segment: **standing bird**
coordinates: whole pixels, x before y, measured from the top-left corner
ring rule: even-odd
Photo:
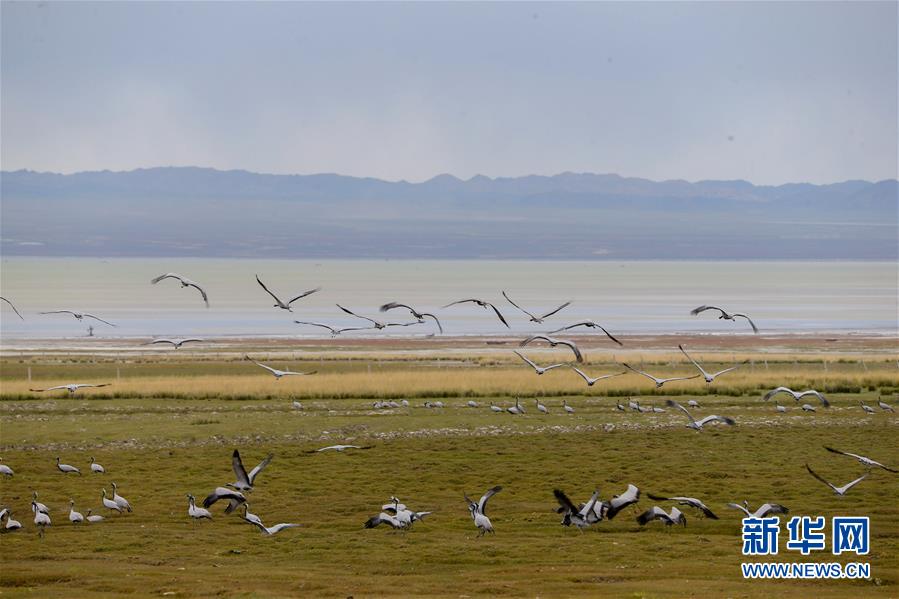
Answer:
[[[93,457],[90,457],[90,468],[93,473],[105,474],[105,468],[98,463],[96,463]]]
[[[473,400],[469,400],[466,405],[470,408],[478,408],[479,406],[478,402],[477,402]]]
[[[502,407],[496,405],[495,403],[491,402],[490,409],[494,412],[502,412],[504,411]]]
[[[694,418],[687,409],[677,402],[671,399],[667,399],[666,405],[679,409],[688,417],[689,422],[686,426],[695,430],[701,431],[704,425],[716,421],[721,422],[732,427],[736,422],[732,418],[715,415],[710,415],[698,421]]]
[[[575,355],[577,362],[582,363],[585,361],[578,347],[572,341],[560,340],[554,339],[544,335],[533,335],[520,343],[519,346],[523,347],[536,340],[542,340],[548,342],[553,348],[559,345],[563,345],[569,347]]]
[[[812,476],[832,489],[836,495],[841,496],[845,495],[848,490],[866,478],[869,474],[867,473],[841,487],[837,487],[824,479],[812,470],[808,464],[805,465],[808,471]]]
[[[623,343],[621,342],[610,333],[605,328],[591,320],[583,321],[549,332],[549,334],[553,334],[578,327],[597,328],[601,330],[607,337],[618,345],[623,346]]]
[[[876,412],[873,408],[867,405],[859,399],[859,403],[862,408],[866,413],[871,414],[875,414]]]
[[[342,311],[352,316],[371,322],[374,329],[381,330],[393,326],[412,326],[423,322],[421,320],[409,323],[384,323],[371,318],[359,315],[344,307],[339,304],[336,304]]]
[[[540,403],[538,399],[535,398],[535,402],[537,410],[542,413],[544,414],[548,414],[548,410],[546,406],[545,405]]]
[[[567,403],[567,399],[563,399],[563,408],[567,414],[572,414],[575,412],[574,408],[568,405]]]
[[[204,342],[204,339],[196,338],[187,338],[175,339],[161,338],[150,341],[147,345],[167,343],[172,345],[176,350],[186,343],[195,342]]]
[[[117,325],[102,319],[94,315],[84,312],[78,312],[70,310],[57,310],[55,311],[40,312],[41,315],[52,314],[64,313],[71,314],[77,321],[82,321],[85,317],[93,319],[106,324],[110,326],[117,327]]]
[[[537,375],[542,375],[546,372],[555,368],[561,367],[565,365],[564,363],[555,364],[545,367],[541,367],[536,364],[514,349],[513,352],[517,355],[534,369]]]
[[[604,375],[594,378],[589,377],[586,374],[576,367],[572,366],[573,370],[584,379],[588,386],[592,387],[598,381],[619,376],[627,373],[624,372]]]
[[[791,395],[798,403],[802,397],[811,395],[819,399],[819,400],[824,407],[830,407],[830,404],[824,395],[817,391],[811,389],[799,392],[794,391],[786,387],[780,386],[768,392],[763,396],[763,400],[767,401],[779,393],[785,393]]]
[[[479,530],[478,537],[482,536],[487,533],[495,533],[494,529],[490,520],[485,513],[487,501],[494,495],[502,490],[502,486],[495,486],[487,491],[480,499],[477,503],[473,501],[465,494],[463,494],[466,501],[467,501],[470,513],[475,525]]]
[[[682,505],[687,505],[696,509],[705,517],[716,520],[719,519],[703,502],[695,498],[679,496],[671,497],[660,497],[647,492],[647,496],[654,501],[675,501]]]
[[[883,401],[882,398],[879,398],[878,405],[881,409],[885,411],[894,412],[894,408],[890,405]]]
[[[70,499],[70,505],[69,520],[74,524],[82,524],[85,520],[84,516],[81,513],[74,510],[74,505],[75,503],[73,499]]]
[[[742,364],[719,371],[711,374],[705,371],[685,350],[682,345],[678,345],[679,348],[684,354],[699,370],[707,384],[711,384],[715,378],[723,374],[737,369]]]
[[[189,517],[195,520],[206,519],[212,519],[212,515],[210,511],[204,508],[198,508],[195,503],[195,497],[190,494],[186,494],[189,501],[188,513]]]
[[[537,316],[521,307],[510,298],[504,290],[502,294],[509,303],[528,316],[530,321],[539,324],[543,323],[545,319],[555,314],[571,304],[571,301],[568,301],[551,311],[541,316]]]
[[[11,518],[11,511],[7,508],[3,508],[5,509],[0,510],[0,525],[2,525],[3,520],[4,516],[6,519],[6,523],[0,531],[1,532],[8,533],[23,528],[20,522]]]
[[[391,302],[380,306],[379,311],[382,312],[397,308],[404,308],[410,311],[411,315],[421,323],[423,323],[426,316],[434,320],[438,327],[438,329],[441,334],[444,332],[441,324],[438,318],[434,314],[428,313],[420,312],[408,305],[396,302]]]
[[[6,302],[14,311],[20,319],[24,321],[25,320],[11,301],[1,296],[0,295],[0,300],[2,300]]]
[[[171,278],[178,280],[180,283],[182,288],[193,287],[199,291],[207,308],[209,308],[209,303],[207,293],[199,284],[176,273],[169,272],[159,276],[151,280],[151,284],[156,284],[164,279]]]
[[[516,415],[520,415],[525,413],[523,406],[520,405],[519,398],[516,397],[515,406],[512,406],[506,409],[510,414]]]
[[[626,363],[622,363],[622,366],[636,373],[651,379],[655,384],[657,388],[661,388],[665,383],[675,381],[688,380],[700,377],[702,375],[698,374],[692,376],[684,377],[658,378],[643,371],[633,368]]]
[[[113,501],[118,505],[120,509],[125,510],[128,512],[133,512],[132,507],[128,501],[128,500],[121,496],[117,492],[117,486],[115,482],[112,482],[111,484],[113,491]]]
[[[313,375],[318,371],[302,372],[284,371],[273,368],[263,364],[251,359],[247,354],[244,358],[263,368],[267,370],[275,376],[276,380],[280,380],[284,376],[297,375],[301,376],[306,375]]]
[[[743,511],[748,517],[763,518],[770,514],[785,514],[789,513],[789,509],[782,505],[774,503],[767,503],[763,504],[753,512],[750,512],[748,501],[744,501],[743,504],[731,503],[725,504],[729,507]]]
[[[108,509],[110,509],[120,513],[122,512],[122,508],[118,504],[117,502],[112,500],[107,497],[107,492],[105,488],[101,492],[101,499],[102,505]]]
[[[729,313],[718,307],[706,305],[703,305],[691,310],[690,314],[695,316],[707,310],[716,310],[720,312],[720,316],[717,318],[734,321],[739,317],[744,318],[748,321],[752,328],[753,332],[757,334],[759,331],[757,327],[748,315],[741,313]]]
[[[33,491],[33,495],[32,506],[38,510],[44,513],[49,514],[49,509],[46,505],[42,503],[37,501],[38,495],[36,491]]]
[[[273,454],[270,454],[248,473],[244,467],[239,451],[235,449],[232,455],[232,467],[236,477],[236,482],[225,485],[239,491],[249,491],[253,490],[254,482],[259,473],[270,463],[273,458]]]
[[[670,514],[666,513],[663,509],[657,506],[653,506],[652,508],[641,514],[637,518],[637,522],[642,526],[654,520],[658,520],[662,521],[668,526],[679,524],[685,526],[687,522],[684,514],[676,507],[672,507]]]
[[[65,474],[71,473],[75,473],[81,475],[80,470],[76,467],[66,464],[60,463],[60,457],[57,456],[56,460],[56,464],[59,471],[63,472]]]
[[[256,277],[257,282],[276,302],[276,304],[272,306],[292,312],[291,304],[296,301],[321,290],[321,286],[304,292],[286,302],[285,302],[280,299],[266,287],[257,274]]]
[[[830,452],[854,458],[870,469],[873,468],[878,467],[893,473],[899,473],[899,470],[895,470],[869,458],[856,454],[838,450],[825,446],[823,447]]]
[[[44,534],[45,527],[50,526],[51,522],[50,516],[45,512],[44,512],[37,508],[36,502],[32,501],[32,509],[34,513],[34,523],[39,529],[39,536],[42,538]]]
[[[64,389],[68,390],[73,395],[78,389],[85,388],[99,388],[109,386],[112,384],[68,384],[66,385],[61,385],[43,389],[28,389],[33,392],[43,392]]]
[[[784,413],[788,411],[786,407],[779,404],[779,402],[775,401],[776,411],[780,413]]]
[[[454,305],[465,303],[474,303],[486,309],[492,309],[500,321],[508,328],[510,328],[510,326],[499,310],[494,304],[478,299],[465,299],[452,302],[442,307],[447,308]]]
[[[12,477],[14,476],[14,472],[8,465],[0,463],[0,474],[1,474],[8,477]]]

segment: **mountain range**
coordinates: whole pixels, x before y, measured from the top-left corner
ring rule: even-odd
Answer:
[[[24,170],[0,172],[0,247],[4,255],[102,256],[194,256],[352,258],[629,259],[897,259],[897,209],[899,185],[895,179],[876,182],[855,180],[825,185],[799,183],[763,187],[744,181],[654,181],[611,174],[563,173],[557,175],[492,178],[479,175],[467,180],[444,174],[420,183],[396,182],[331,174],[277,175],[194,167],[162,167],[119,172],[44,173]]]

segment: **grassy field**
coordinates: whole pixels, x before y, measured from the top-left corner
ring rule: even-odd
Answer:
[[[572,372],[554,371],[540,378],[497,352],[466,360],[453,353],[420,355],[412,352],[346,361],[330,356],[275,362],[275,366],[319,370],[319,375],[277,381],[237,356],[168,353],[124,360],[77,355],[8,357],[0,361],[0,456],[17,474],[0,482],[0,496],[26,530],[0,537],[0,595],[11,597],[202,596],[583,596],[672,597],[749,596],[842,597],[899,596],[899,476],[879,470],[841,498],[805,472],[806,461],[832,483],[843,484],[865,471],[856,461],[825,452],[823,444],[860,453],[894,466],[899,464],[896,415],[863,413],[859,399],[875,407],[879,396],[894,404],[899,386],[895,362],[886,356],[823,361],[819,354],[767,357],[724,377],[710,389],[693,381],[668,385],[660,393],[632,374],[586,388]],[[745,499],[755,506],[770,500],[788,505],[792,515],[870,515],[872,554],[864,557],[787,552],[782,532],[780,555],[768,561],[869,561],[873,578],[861,581],[743,581],[739,513],[723,504]],[[687,507],[688,526],[667,531],[658,522],[641,529],[631,509],[582,533],[560,526],[551,490],[557,486],[582,502],[598,487],[603,498],[623,491],[629,482],[655,494],[689,494],[703,499],[722,519],[701,519]],[[276,456],[251,494],[252,511],[269,523],[296,521],[304,526],[268,538],[216,504],[214,521],[192,522],[187,516],[186,492],[200,497],[233,478],[229,454],[237,446],[249,467],[270,452]],[[696,415],[723,414],[737,419],[737,427],[710,427],[700,434],[684,428],[685,418],[676,412],[645,414],[617,411],[616,398],[629,396],[660,407],[668,395],[701,401]],[[834,407],[804,414],[788,397],[780,401],[792,409],[781,415],[759,398],[763,390],[782,384],[826,388]],[[407,533],[361,526],[394,493],[414,509],[435,512]],[[100,490],[114,480],[136,511],[79,528],[67,522],[68,499],[81,511],[101,511]],[[478,494],[496,483],[505,486],[488,507],[498,534],[479,539],[461,495]],[[77,381],[113,382],[113,386],[77,394],[32,394],[27,388]],[[52,508],[53,525],[42,540],[35,532],[29,505],[32,489]],[[674,353],[646,356],[644,366],[665,376],[690,372]],[[87,471],[90,455],[106,466],[107,475],[64,475],[55,469],[56,456]],[[341,441],[374,446],[368,451],[320,454],[307,451]],[[370,407],[374,397],[409,397],[411,408],[381,411]],[[517,394],[529,410],[525,416],[491,413],[487,404],[511,405]],[[601,358],[587,367],[592,374],[616,371],[613,362]],[[712,367],[729,365],[730,354],[707,355]],[[533,407],[535,395],[550,407],[550,415],[539,415]],[[444,409],[423,408],[424,400],[441,397]],[[578,411],[566,416],[559,406],[564,398]],[[470,396],[482,404],[478,409],[463,407]],[[655,503],[644,496],[638,507],[646,510]],[[305,403],[302,412],[290,406],[295,398]]]

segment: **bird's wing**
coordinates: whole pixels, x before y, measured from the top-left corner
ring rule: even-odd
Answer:
[[[766,503],[761,506],[757,511],[758,517],[764,517],[769,514],[776,514],[781,513],[785,514],[789,512],[789,509],[779,504],[772,504]]]
[[[650,493],[647,493],[647,497],[652,500],[657,501],[662,501],[675,500],[679,498],[672,498],[654,495]]]
[[[731,418],[723,416],[715,415],[709,415],[697,422],[698,426],[703,426],[709,422],[714,421],[719,421],[727,425],[733,425],[737,422]]]
[[[248,476],[239,453],[239,450],[235,449],[232,455],[232,467],[238,482],[242,483],[243,485],[252,486],[252,481]]]
[[[533,341],[538,340],[538,339],[553,343],[551,339],[545,335],[537,334],[538,335],[533,335],[520,342],[519,347],[523,347],[527,345]]]
[[[157,339],[147,343],[150,344],[168,343],[176,346],[176,342],[172,340],[168,339]]]
[[[338,304],[336,304],[338,308],[339,308],[346,313],[355,317],[367,320],[375,324],[377,324],[378,323],[374,320],[370,318],[358,315],[346,308]]]
[[[696,374],[696,375],[684,377],[677,377],[662,379],[657,379],[665,382],[669,382],[685,380],[689,380],[699,378],[702,374]],[[651,378],[655,379],[649,375],[646,375]]]
[[[545,319],[555,314],[571,304],[571,301],[567,301],[555,309],[550,312],[547,313],[542,316],[541,319]]]
[[[109,325],[114,327],[118,327],[114,324],[89,313],[83,313],[83,316],[91,318]]]
[[[194,287],[200,292],[205,304],[208,309],[209,303],[207,294],[204,289],[197,284],[192,282],[187,285]]]
[[[844,455],[858,459],[860,459],[862,456],[838,450],[825,446],[823,446],[827,451],[839,454]]]
[[[576,358],[577,362],[581,363],[585,362],[584,361],[583,357],[578,347],[572,342],[563,340],[560,340],[555,343],[567,346],[572,350]]]
[[[579,513],[579,511],[576,507],[562,490],[558,489],[554,489],[553,493],[560,506],[566,510],[571,513]]]
[[[192,342],[203,342],[206,340],[199,338],[187,338],[180,341],[181,344]]]
[[[300,524],[294,523],[280,523],[268,528],[267,532],[271,535],[277,534],[279,532],[285,529],[296,527],[300,527]]]
[[[506,320],[496,306],[491,303],[486,304],[488,305],[492,308],[496,315],[499,319],[507,328],[511,328],[507,321]]]
[[[622,366],[636,373],[646,377],[656,382],[660,380],[645,372],[634,368],[625,363],[621,362]],[[694,376],[689,378],[695,378]]]
[[[594,511],[594,509],[599,497],[599,491],[598,489],[594,491],[589,502],[583,507],[579,513],[581,516],[585,517],[589,514]]]
[[[563,363],[558,363],[560,364],[554,364],[547,366],[543,367],[544,372],[545,371],[549,371],[549,370],[565,366],[567,365]]]
[[[767,401],[768,400],[773,397],[779,393],[788,393],[792,394],[792,390],[782,386],[774,389],[768,392],[763,396],[763,400]]]
[[[522,308],[509,298],[505,291],[501,291],[506,300],[512,305],[527,315],[532,318],[537,318],[533,314],[526,310]]]
[[[586,322],[580,322],[574,324],[559,328],[550,332],[549,334],[552,334],[560,332],[581,326],[588,326]]]
[[[321,287],[316,287],[316,288],[306,291],[295,297],[289,300],[287,303],[289,305],[298,300],[315,293],[321,290]]]
[[[280,299],[266,287],[257,274],[256,277],[257,282],[270,296],[274,298],[277,303],[280,304],[282,303]]]
[[[401,307],[407,309],[411,312],[416,313],[410,306],[396,302],[390,302],[380,306],[379,309],[380,312],[385,312],[389,310]]]
[[[481,514],[485,514],[485,510],[487,502],[491,497],[502,490],[502,486],[495,486],[487,491],[480,499],[478,503],[478,510]]]
[[[703,374],[707,374],[701,366],[686,352],[682,345],[678,345],[679,348],[682,352]]]
[[[269,455],[250,471],[248,475],[250,485],[253,485],[256,477],[273,459],[273,454],[269,454]]]
[[[732,508],[737,509],[744,512],[747,516],[751,516],[751,514],[745,506],[735,503],[727,503],[726,506]]]
[[[824,395],[817,391],[813,390],[808,390],[799,394],[799,399],[807,395],[812,395],[819,399],[823,406],[828,407],[830,406],[830,402],[824,397]]]
[[[654,506],[638,516],[637,521],[640,525],[644,525],[655,519],[661,519],[670,520],[667,514],[662,509],[657,506]]]
[[[347,327],[339,329],[336,330],[336,334],[337,334],[348,331],[367,330],[371,330],[376,328],[374,327]]]
[[[273,368],[263,364],[251,359],[249,356],[245,356],[246,359],[263,368],[275,374],[276,370],[276,369]]]
[[[332,333],[336,334],[340,331],[330,326],[325,324],[312,322],[303,321],[299,321],[295,320],[294,323],[303,325],[314,326],[325,328],[331,331]]]
[[[428,313],[420,313],[422,317],[426,316],[432,318],[436,323],[438,327],[438,329],[441,334],[444,332],[442,326],[441,322],[439,320],[434,314]]]
[[[616,338],[603,327],[599,325],[595,325],[599,328],[604,332],[609,339],[616,343],[620,346],[624,346],[622,342]]]
[[[854,486],[866,478],[867,478],[868,474],[867,473],[854,480],[843,487],[843,492],[845,493],[846,492]]]
[[[702,305],[690,311],[690,315],[696,315],[702,312],[709,310],[717,310],[723,314],[727,314],[724,310],[718,307],[707,305]]]
[[[742,365],[739,365],[732,367],[722,370],[711,375],[713,379],[714,378],[725,373],[732,371],[740,367]]]
[[[88,388],[86,387],[94,388],[98,388],[108,386],[110,386],[109,382],[104,384],[75,384],[76,388]]]
[[[811,475],[815,478],[829,487],[835,491],[836,491],[836,487],[824,479],[814,471],[810,467],[807,463],[806,468]]]
[[[758,333],[759,329],[748,315],[741,313],[735,313],[731,316],[736,317],[742,317],[746,319],[749,323],[754,332],[754,333]]]
[[[673,407],[678,409],[682,411],[688,418],[691,422],[696,423],[696,420],[692,416],[687,409],[678,402],[672,399],[667,399],[666,403],[669,407]],[[703,422],[699,425],[704,424]]]
[[[181,276],[175,273],[169,272],[171,273],[166,273],[155,278],[150,280],[151,284],[155,284],[167,278],[174,278],[180,280],[184,280]]]
[[[8,299],[1,297],[0,298],[1,299],[7,303],[14,311],[19,317],[20,319],[25,320],[13,304]]]
[[[447,308],[451,306],[463,303],[473,302],[476,303],[480,303],[480,300],[474,299],[465,299],[463,300],[459,300],[455,301],[443,306],[443,308]]]
[[[62,313],[75,314],[75,312],[70,310],[58,310],[54,311],[48,311],[40,312],[38,313],[42,315],[49,314]]]
[[[572,367],[572,369],[584,379],[588,384],[593,380],[580,370],[576,367]]]
[[[536,364],[526,357],[514,349],[513,352],[517,355],[528,364],[536,370],[538,367]]]

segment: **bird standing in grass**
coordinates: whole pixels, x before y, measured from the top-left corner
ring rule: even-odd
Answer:
[[[487,491],[477,502],[472,501],[465,493],[464,497],[468,504],[469,510],[475,525],[479,530],[478,537],[482,536],[487,533],[495,533],[491,520],[487,516],[485,511],[488,500],[494,495],[502,490],[502,486],[495,486]]]

